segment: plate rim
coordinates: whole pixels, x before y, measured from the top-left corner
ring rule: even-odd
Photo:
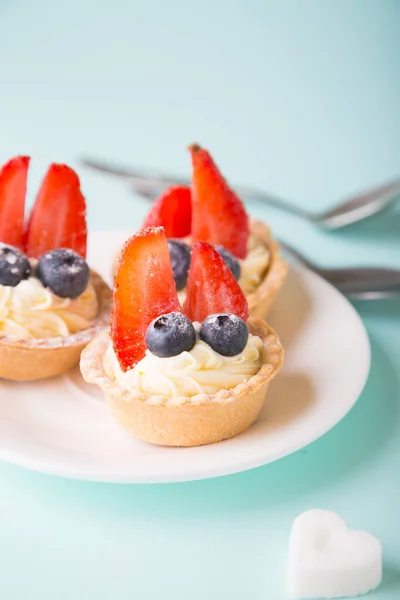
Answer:
[[[291,445],[287,445],[272,457],[266,457],[261,451],[257,456],[243,457],[239,464],[233,460],[227,464],[223,463],[214,465],[196,466],[195,473],[188,469],[186,473],[182,473],[179,467],[178,473],[172,474],[164,471],[162,467],[162,461],[159,461],[161,467],[158,472],[115,473],[108,471],[105,467],[101,474],[98,468],[85,471],[74,466],[67,469],[65,464],[61,464],[61,468],[56,469],[54,464],[47,462],[41,457],[32,460],[23,453],[14,451],[10,452],[0,446],[0,460],[9,464],[44,474],[70,479],[105,483],[146,484],[176,483],[215,478],[255,469],[288,456],[311,444],[320,438],[341,422],[353,408],[360,396],[367,382],[371,364],[371,348],[368,333],[360,316],[352,304],[333,286],[317,274],[302,265],[290,263],[290,268],[299,273],[316,280],[330,290],[352,314],[362,335],[363,361],[362,373],[352,400],[346,406],[344,411],[340,411],[340,416],[336,415],[313,432],[312,436],[306,434],[307,442],[300,437]],[[89,247],[97,237],[111,236],[115,239],[123,239],[131,235],[125,230],[102,230],[89,233]],[[189,449],[181,449],[182,452]]]

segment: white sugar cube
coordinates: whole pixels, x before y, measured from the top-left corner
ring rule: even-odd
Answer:
[[[293,523],[290,537],[287,581],[289,594],[296,598],[333,598],[357,596],[365,593],[379,585],[382,575],[382,550],[380,542],[370,534],[364,531],[348,529],[344,520],[334,512],[322,510],[309,510],[297,517]]]

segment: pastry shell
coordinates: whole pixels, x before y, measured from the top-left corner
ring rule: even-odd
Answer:
[[[89,383],[97,384],[103,391],[112,412],[117,421],[134,436],[150,443],[169,446],[196,446],[218,442],[235,436],[246,430],[257,418],[263,406],[269,382],[277,375],[283,363],[284,351],[277,336],[270,326],[260,319],[248,319],[249,332],[263,339],[262,363],[259,372],[247,381],[229,390],[221,390],[215,394],[209,395],[205,393],[190,397],[169,398],[157,396],[147,396],[139,392],[135,393],[123,389],[116,381],[109,378],[103,367],[103,357],[109,343],[109,336],[103,334],[95,338],[82,353],[80,365],[83,378]]]
[[[280,254],[279,249],[279,245],[272,237],[270,228],[262,222],[251,218],[250,223],[250,233],[258,237],[261,241],[268,249],[270,253],[270,261],[266,272],[262,280],[255,290],[246,296],[248,303],[250,316],[264,318],[267,316],[283,284],[287,274],[287,264]],[[112,265],[112,277],[115,276],[118,265],[120,251],[118,251],[114,258]],[[190,244],[190,236],[186,241]]]
[[[99,312],[92,327],[67,337],[59,337],[43,339],[19,340],[8,337],[0,337],[0,378],[21,381],[37,380],[55,376],[65,372],[77,364],[82,350],[98,333],[108,325],[110,311],[112,299],[112,293],[109,287],[96,272],[91,271],[91,280],[97,295],[99,306]]]
[[[287,264],[280,254],[279,249],[279,244],[273,239],[270,229],[267,225],[260,221],[251,219],[250,224],[250,232],[261,240],[269,250],[270,254],[270,261],[265,276],[255,290],[246,296],[248,303],[250,316],[253,317],[265,318],[268,314],[285,280],[287,273]]]

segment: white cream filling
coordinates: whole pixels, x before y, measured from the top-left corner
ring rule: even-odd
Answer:
[[[0,336],[7,336],[25,340],[58,337],[65,337],[83,330],[91,326],[98,312],[98,303],[95,291],[90,281],[84,292],[75,300],[61,298],[53,294],[49,289],[45,288],[37,278],[32,277],[22,281],[16,287],[0,286]]]
[[[250,294],[259,286],[265,275],[270,262],[270,251],[260,239],[256,236],[251,234],[249,237],[248,246],[248,254],[245,259],[239,260],[241,268],[241,275],[238,283],[246,295]],[[186,297],[186,287],[178,292],[178,298],[182,306]]]
[[[241,269],[241,275],[239,280],[239,284],[243,291],[246,295],[252,293],[260,284],[265,275],[270,262],[270,251],[260,239],[256,236],[250,235],[248,243],[248,254],[246,258],[240,261]]]
[[[263,345],[261,338],[249,334],[248,342],[244,350],[236,356],[228,357],[220,355],[204,342],[199,339],[191,350],[169,358],[161,358],[154,355],[147,349],[145,357],[132,369],[123,372],[120,366],[111,342],[104,356],[104,368],[107,375],[111,380],[115,380],[124,390],[143,393],[148,396],[163,396],[169,398],[185,396],[190,397],[201,393],[214,394],[223,389],[230,389],[241,383],[245,382],[260,370]]]

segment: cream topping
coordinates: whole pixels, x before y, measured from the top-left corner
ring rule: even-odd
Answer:
[[[88,328],[92,325],[98,311],[98,303],[96,293],[93,286],[90,282],[84,292],[76,299],[61,298],[55,295],[36,278],[32,277],[27,280],[23,280],[16,287],[0,286],[0,336],[8,336],[25,340],[58,337],[65,337]]]
[[[239,284],[246,295],[254,291],[258,287],[265,275],[270,261],[270,254],[269,250],[261,240],[256,235],[250,235],[248,243],[248,254],[246,258],[240,261],[241,267],[241,275],[239,280]]]
[[[162,396],[170,398],[185,396],[190,397],[201,393],[214,394],[223,389],[230,389],[241,383],[245,382],[260,370],[263,344],[261,338],[249,334],[247,345],[241,353],[233,357],[228,357],[220,355],[204,342],[199,339],[191,350],[169,358],[161,358],[154,355],[147,349],[145,357],[132,369],[123,372],[120,366],[111,342],[104,356],[104,368],[107,375],[111,380],[117,381],[122,388],[128,391],[142,393],[148,396]],[[198,330],[199,325],[195,324]]]
[[[248,242],[248,254],[246,258],[242,260],[239,260],[241,267],[241,275],[238,283],[246,295],[251,293],[259,286],[267,271],[270,261],[270,251],[262,241],[256,235],[250,234]],[[186,297],[186,287],[178,292],[178,298],[182,306]]]

